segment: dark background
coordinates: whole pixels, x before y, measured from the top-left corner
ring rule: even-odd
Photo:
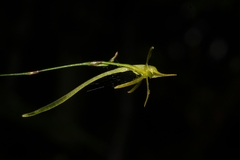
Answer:
[[[133,64],[145,64],[148,50],[151,46],[155,47],[149,63],[157,67],[160,72],[167,73],[178,73],[177,77],[150,79],[151,94],[146,108],[143,107],[146,94],[145,82],[133,94],[127,94],[128,89],[115,90],[105,81],[100,83],[104,88],[88,92],[90,88],[99,87],[93,85],[81,91],[71,99],[55,109],[31,118],[22,118],[21,115],[41,107],[60,97],[88,79],[107,70],[105,68],[79,67],[47,72],[32,76],[6,77],[0,77],[0,125],[1,129],[0,146],[0,160],[16,159],[57,160],[88,159],[121,160],[125,159],[154,160],[179,159],[199,160],[206,159],[239,159],[240,109],[240,75],[239,30],[240,10],[236,0],[182,1],[151,0],[134,2],[121,0],[123,1],[90,1],[86,2],[54,1],[49,2],[35,1],[25,1],[2,3],[0,7],[0,73],[8,73],[29,71],[67,64],[98,60],[108,60],[118,51],[118,62]]]

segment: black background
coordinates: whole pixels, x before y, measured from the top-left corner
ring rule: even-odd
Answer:
[[[239,148],[240,77],[239,30],[240,10],[236,0],[184,1],[171,0],[127,1],[90,1],[86,2],[54,1],[47,2],[37,1],[25,1],[2,3],[0,7],[0,73],[8,73],[28,71],[68,64],[97,60],[108,60],[118,51],[118,62],[133,64],[145,64],[148,51],[151,46],[155,47],[149,63],[157,67],[160,72],[167,73],[178,73],[177,77],[150,79],[151,94],[146,108],[143,107],[146,94],[145,82],[133,94],[127,94],[128,89],[114,90],[111,86],[107,86],[108,82],[103,82],[104,88],[88,92],[86,88],[57,108],[31,118],[22,118],[21,115],[41,107],[65,94],[86,80],[106,70],[90,67],[78,67],[43,73],[32,76],[0,77],[0,124],[1,128],[0,147],[0,160],[14,159],[59,160],[82,159],[105,159],[109,160],[142,159],[154,160],[169,159],[215,159],[219,158],[230,159],[239,159]]]

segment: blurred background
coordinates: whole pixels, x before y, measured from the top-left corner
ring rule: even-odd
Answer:
[[[99,60],[107,61],[118,51],[117,61],[122,63],[137,64],[145,64],[148,51],[151,46],[155,47],[149,63],[157,68],[161,73],[177,73],[178,77],[168,77],[149,80],[151,92],[147,106],[143,107],[146,95],[146,87],[145,82],[132,94],[127,93],[130,88],[114,90],[111,82],[107,78],[86,88],[57,108],[31,118],[22,118],[21,115],[39,108],[57,99],[90,78],[109,69],[107,68],[85,67],[78,67],[42,73],[32,76],[0,77],[0,123],[1,129],[0,148],[0,160],[18,159],[59,160],[86,159],[119,160],[133,159],[146,160],[187,159],[191,160],[216,159],[239,159],[240,109],[240,75],[239,30],[240,10],[236,0],[202,1],[152,0],[135,2],[131,1],[109,1],[80,1],[76,2],[66,1],[52,1],[48,2],[32,1],[5,2],[0,5],[0,73],[9,73],[30,71],[68,64]],[[129,76],[125,74],[114,79],[123,80]]]

